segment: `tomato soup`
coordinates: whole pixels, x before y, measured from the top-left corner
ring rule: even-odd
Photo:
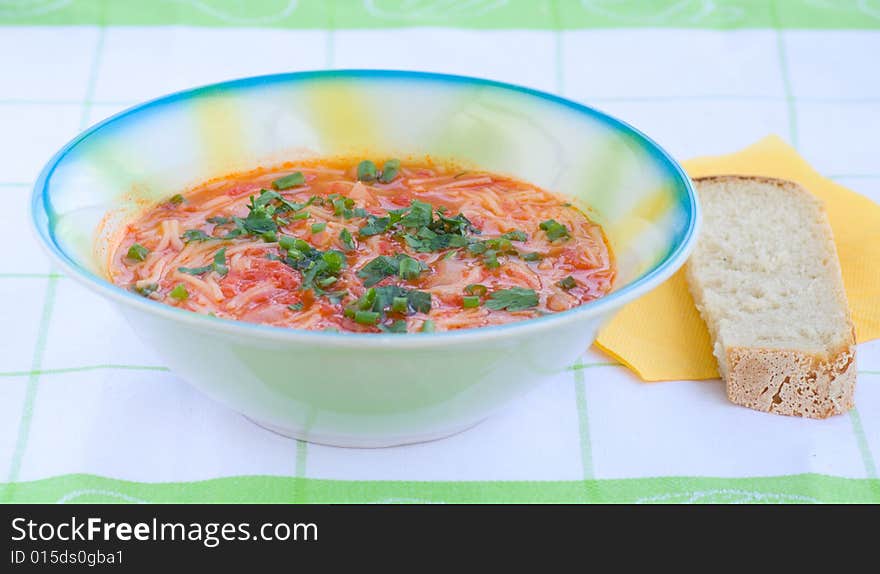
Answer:
[[[174,196],[148,210],[128,225],[111,259],[110,280],[145,297],[191,311],[220,317],[289,328],[349,332],[425,333],[503,324],[570,309],[607,294],[614,279],[613,258],[600,226],[560,196],[511,177],[429,161],[335,159],[291,164],[218,178]]]

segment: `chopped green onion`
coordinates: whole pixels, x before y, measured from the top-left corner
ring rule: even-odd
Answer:
[[[146,257],[150,252],[150,250],[143,246],[135,242],[129,249],[127,253],[127,258],[132,260],[139,261],[144,261]]]
[[[392,311],[399,313],[406,313],[408,309],[408,301],[407,297],[394,297],[392,301]]]
[[[334,215],[341,216],[346,219],[351,218],[354,214],[352,208],[354,207],[355,203],[352,198],[344,197],[336,197],[331,200],[334,210]],[[330,197],[336,196],[338,194],[332,194]]]
[[[273,188],[277,190],[283,190],[303,185],[306,182],[305,177],[301,172],[298,171],[275,180],[272,183]]]
[[[358,309],[362,310],[366,310],[370,309],[375,301],[377,296],[377,292],[375,288],[369,288],[364,294],[356,303]]]
[[[357,179],[360,181],[374,181],[377,177],[377,167],[371,160],[365,160],[360,162],[357,168]]]
[[[286,306],[292,311],[298,311],[302,310],[304,306],[302,302],[297,303]]]
[[[572,276],[568,276],[556,283],[556,285],[565,290],[569,290],[577,286],[576,280]]]
[[[277,239],[277,235],[275,231],[269,231],[262,234],[262,238],[267,242],[275,242]]]
[[[322,254],[322,259],[327,266],[327,270],[333,274],[337,273],[345,266],[346,262],[345,256],[339,251],[330,250]]]
[[[182,204],[185,200],[185,199],[182,195],[178,193],[171,197],[168,201],[171,205],[175,205],[176,206]]]
[[[347,229],[343,228],[340,232],[339,237],[341,242],[346,250],[351,251],[355,249],[355,245],[354,240],[351,234]]]
[[[470,284],[465,287],[465,291],[470,295],[482,296],[486,295],[487,291],[488,291],[486,286],[481,284]]]
[[[294,248],[287,251],[288,258],[296,262],[301,261],[307,257],[302,251]]]
[[[393,256],[381,255],[371,260],[357,272],[357,276],[364,280],[364,285],[370,287],[378,283],[387,277],[397,275],[406,280],[415,280],[422,271],[427,270],[427,266],[419,261],[403,253]]]
[[[435,324],[433,320],[428,319],[423,322],[421,329],[421,332],[426,333],[433,333],[435,330]]]
[[[511,240],[500,236],[500,238],[487,240],[485,242],[488,247],[500,253],[507,253],[513,251],[512,246]]]
[[[490,269],[494,269],[500,267],[500,264],[497,258],[497,250],[487,250],[483,255],[483,261],[485,266]]]
[[[298,221],[307,219],[310,217],[310,213],[307,211],[303,211],[293,215],[290,219],[293,221]]]
[[[468,245],[468,251],[473,254],[479,254],[483,253],[487,250],[487,246],[485,242],[475,242]]]
[[[367,325],[374,325],[379,322],[380,317],[380,313],[376,312],[359,310],[355,312],[354,317],[355,322],[360,324]]]
[[[405,255],[400,257],[399,262],[399,270],[398,272],[399,276],[405,280],[411,280],[416,279],[423,270],[422,265],[419,261]]]
[[[189,293],[186,287],[183,283],[179,283],[173,288],[169,294],[173,298],[179,301],[184,301],[189,298]]]
[[[321,232],[324,231],[327,225],[326,222],[319,222],[321,223],[316,223],[311,225],[311,232],[312,234],[316,234]]]
[[[339,279],[335,276],[331,276],[320,280],[317,283],[319,287],[324,288],[329,286],[335,283]]]
[[[462,299],[462,306],[466,309],[479,307],[480,303],[480,296],[464,296]]]
[[[391,159],[386,161],[383,167],[381,175],[379,178],[380,182],[385,183],[389,183],[395,179],[399,173],[400,165],[400,160],[396,159]]]
[[[297,238],[289,236],[283,236],[278,239],[279,246],[283,249],[288,250],[295,249],[295,242]]]
[[[545,231],[549,240],[552,241],[563,238],[569,238],[570,236],[569,232],[565,225],[561,224],[553,219],[549,219],[539,224],[540,229]]]
[[[521,253],[520,256],[524,261],[540,261],[543,257],[543,255],[537,252],[533,252],[529,253]]]

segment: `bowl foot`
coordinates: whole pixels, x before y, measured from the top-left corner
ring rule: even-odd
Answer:
[[[293,429],[259,421],[243,415],[248,421],[274,433],[289,438],[316,444],[327,446],[347,448],[383,448],[434,441],[461,433],[476,426],[486,419],[481,419],[476,422],[435,432],[419,434],[397,436],[363,437],[350,435],[317,434],[308,432],[303,429]]]

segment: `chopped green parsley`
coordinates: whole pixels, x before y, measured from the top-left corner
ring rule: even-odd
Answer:
[[[193,275],[200,275],[212,271],[216,272],[222,277],[226,275],[229,270],[226,264],[226,247],[223,247],[215,253],[212,264],[200,267],[193,268],[185,267],[179,267],[178,270],[182,273]]]
[[[534,290],[520,287],[511,287],[513,288],[499,290],[492,293],[486,303],[486,307],[492,310],[500,310],[505,309],[509,311],[519,311],[528,309],[537,306],[539,301],[537,294]]]
[[[354,240],[351,234],[347,229],[343,228],[339,234],[340,241],[343,245],[344,249],[348,251],[353,251],[356,247]]]
[[[150,252],[150,250],[143,246],[135,242],[129,249],[126,256],[127,258],[132,260],[141,262],[145,260],[147,256]]]
[[[394,256],[379,256],[371,260],[362,268],[358,271],[357,276],[364,280],[364,286],[370,287],[378,283],[387,277],[398,275],[405,280],[412,280],[418,277],[421,272],[427,269],[427,266],[419,261],[405,254],[398,254]]]
[[[184,242],[188,243],[194,241],[206,241],[211,240],[215,238],[207,234],[203,231],[199,229],[191,229],[186,231],[182,234],[181,238]]]
[[[565,290],[569,290],[577,286],[576,280],[572,276],[568,276],[556,283],[556,285]]]

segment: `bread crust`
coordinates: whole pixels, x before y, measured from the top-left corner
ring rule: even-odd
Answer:
[[[771,185],[797,196],[802,200],[811,202],[820,206],[824,209],[822,202],[796,182],[784,179],[761,176],[727,175],[718,175],[693,178],[692,182],[696,184],[701,183],[713,183],[734,182],[738,181],[747,182],[756,182]]]
[[[754,346],[726,347],[712,328],[712,323],[707,319],[720,372],[726,383],[728,397],[732,402],[755,410],[783,415],[822,418],[847,412],[854,406],[854,392],[857,376],[855,356],[855,333],[849,317],[849,332],[837,349],[831,348],[827,353],[815,354],[795,349],[766,348]],[[760,176],[721,175],[693,179],[695,184],[754,182],[770,185],[797,196],[801,200],[817,204],[824,210],[821,202],[796,182]],[[688,261],[685,271],[689,289],[703,318],[708,319],[704,308],[702,287]],[[830,225],[825,221],[826,233],[829,241],[833,241]],[[840,304],[848,308],[844,293]]]
[[[764,412],[813,418],[823,418],[847,412],[854,406],[854,391],[857,376],[854,345],[840,350],[827,359],[795,350],[768,349],[748,347],[734,347],[726,349],[727,371],[726,381],[728,398],[734,403]]]

